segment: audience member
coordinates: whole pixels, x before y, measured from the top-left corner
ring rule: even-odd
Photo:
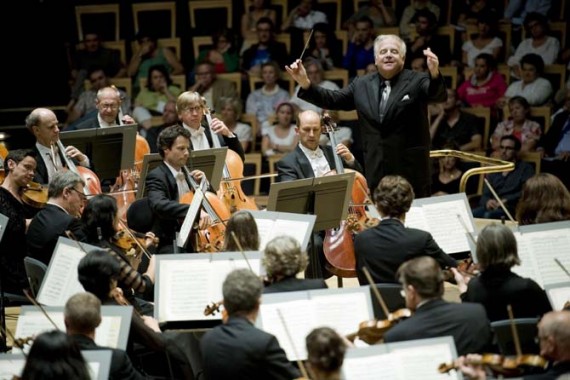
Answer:
[[[414,0],[411,4],[406,6],[401,17],[399,21],[400,37],[405,40],[409,40],[410,36],[411,28],[413,28],[416,21],[416,16],[418,11],[422,9],[427,9],[435,15],[438,21],[440,17],[440,8],[435,3],[430,0]]]
[[[348,44],[347,50],[343,58],[342,66],[349,71],[349,76],[352,77],[356,75],[357,70],[364,69],[371,63],[375,63],[374,48],[374,32],[372,20],[367,17],[363,17],[355,21],[355,31],[351,39]]]
[[[516,211],[516,219],[519,225],[526,225],[552,222],[570,220],[570,192],[556,176],[548,173],[538,173],[526,181],[523,187],[521,196]]]
[[[294,127],[293,121],[295,116],[295,110],[291,103],[287,102],[281,102],[276,109],[276,122],[271,126],[268,121],[263,125],[262,134],[261,149],[263,156],[268,157],[277,154],[289,153],[295,149],[298,143],[299,139],[298,135]]]
[[[527,17],[532,13],[536,13],[545,17],[547,16],[551,6],[551,0],[509,0],[506,8],[504,12],[504,19],[508,22],[518,25],[522,24],[524,19],[526,25]]]
[[[316,379],[323,380],[337,380],[341,378],[341,368],[343,364],[347,346],[346,339],[343,339],[334,329],[327,327],[319,327],[312,330],[306,337],[305,341],[308,358],[307,359],[310,372]]]
[[[539,54],[530,53],[522,57],[520,62],[521,68],[520,72],[521,79],[510,84],[505,93],[506,99],[516,96],[521,96],[527,99],[530,106],[539,106],[546,105],[550,100],[553,94],[552,85],[548,80],[542,77],[544,70],[544,62]],[[499,107],[503,106],[505,100],[501,100],[497,103]]]
[[[438,170],[432,176],[432,196],[436,196],[459,193],[460,187],[461,177],[463,173],[461,169],[458,167],[459,161],[458,157],[451,156],[438,157]],[[458,150],[456,144],[452,143],[448,143],[442,146],[442,149]]]
[[[447,65],[452,60],[452,53],[450,49],[450,44],[449,37],[440,35],[436,33],[437,27],[437,19],[434,13],[425,8],[424,8],[417,11],[415,17],[414,16],[415,22],[416,38],[408,42],[406,59],[409,66],[411,59],[420,56],[424,56],[423,51],[429,47],[438,57],[440,65]]]
[[[212,47],[201,51],[196,59],[197,64],[204,62],[211,62],[214,66],[215,73],[231,73],[239,71],[239,54],[235,37],[231,29],[222,28],[212,34],[212,39],[213,43]]]
[[[219,112],[221,119],[232,133],[236,135],[242,146],[244,152],[249,152],[250,146],[254,147],[256,136],[252,136],[252,128],[250,125],[240,122],[239,120],[242,114],[242,104],[241,99],[234,97],[222,97],[218,99],[220,104]]]
[[[158,136],[162,130],[170,126],[178,124],[179,120],[176,108],[176,101],[170,100],[166,102],[162,115],[162,124],[147,131],[146,139],[149,145],[150,150],[153,154],[158,152],[157,141]]]
[[[328,288],[323,279],[315,279],[297,278],[297,275],[305,270],[308,264],[308,258],[306,252],[302,251],[298,241],[289,235],[279,236],[274,238],[266,244],[262,260],[267,275],[268,283],[265,287],[263,293],[273,293]]]
[[[319,60],[317,60],[308,58],[304,65],[308,76],[312,84],[328,89],[339,90],[340,88],[335,82],[323,79],[325,72]],[[322,108],[319,107],[297,97],[297,94],[301,85],[297,85],[294,91],[294,95],[291,98],[290,102],[296,107],[298,111],[312,110],[318,113],[322,113]]]
[[[207,379],[277,379],[289,380],[297,378],[301,375],[298,370],[287,358],[285,353],[274,336],[254,327],[259,311],[263,284],[259,277],[248,269],[237,269],[229,273],[223,284],[223,304],[228,316],[226,323],[217,326],[207,332],[201,339],[200,345],[203,357],[204,374]]]
[[[481,274],[471,279],[462,275],[458,270],[452,269],[461,294],[462,302],[472,302],[482,304],[485,308],[488,318],[491,322],[510,319],[507,309],[508,304],[512,307],[514,318],[540,318],[544,314],[552,310],[549,300],[545,292],[536,282],[529,278],[523,278],[510,270],[513,267],[521,264],[517,249],[517,241],[512,231],[505,225],[495,223],[486,226],[478,235],[476,251],[477,262]]]
[[[496,13],[491,17],[497,18],[496,11],[494,7],[493,9],[494,4],[490,4],[490,1],[486,0],[469,0],[462,2],[463,8],[459,13],[457,19],[457,25],[465,29],[469,25],[476,25],[481,14]]]
[[[498,61],[501,56],[501,53],[503,49],[503,41],[498,36],[498,21],[494,12],[488,13],[480,13],[477,18],[477,34],[468,37],[467,41],[464,42],[462,48],[462,62],[467,66],[473,68],[475,65],[475,60],[477,56],[482,53],[487,53],[492,55],[494,59]]]
[[[434,258],[441,267],[456,267],[456,261],[444,252],[435,241],[429,232],[417,229],[405,227],[405,217],[410,208],[414,198],[414,192],[409,182],[400,176],[388,175],[383,177],[374,193],[374,199],[375,205],[381,217],[380,223],[375,227],[370,228],[356,235],[354,242],[354,250],[356,258],[356,270],[360,285],[365,285],[369,283],[364,273],[364,268],[368,269],[374,283],[397,283],[398,279],[396,275],[398,268],[402,263],[419,256],[429,256]]]
[[[253,44],[242,53],[242,70],[246,72],[251,76],[257,76],[261,75],[262,64],[272,61],[277,62],[278,66],[284,66],[288,58],[288,54],[287,49],[284,43],[275,40],[275,26],[273,21],[267,17],[261,17],[257,22],[256,26],[257,34],[257,42]]]
[[[243,41],[255,39],[257,36],[257,22],[262,18],[267,18],[271,21],[273,25],[276,25],[277,19],[277,13],[274,9],[270,8],[271,0],[250,0],[251,5],[246,8],[245,12],[241,17],[241,37]]]
[[[208,61],[204,61],[197,64],[195,70],[195,83],[187,89],[191,92],[196,92],[206,99],[206,104],[213,108],[216,111],[221,110],[220,98],[225,97],[239,97],[235,84],[228,80],[217,77],[214,64]]]
[[[521,142],[515,136],[507,135],[500,138],[500,160],[512,162],[516,165],[513,170],[504,172],[492,173],[487,176],[487,180],[493,188],[508,211],[512,215],[520,198],[523,185],[528,179],[534,175],[534,169],[529,163],[521,161],[518,157],[521,147]],[[490,189],[485,185],[478,207],[472,210],[474,217],[479,218],[499,219],[508,216],[502,208],[498,200],[494,198]]]
[[[133,111],[133,116],[140,127],[147,131],[152,128],[151,116],[159,116],[163,113],[166,102],[171,101],[175,101],[182,90],[177,85],[173,84],[172,80],[165,66],[159,64],[149,67],[148,72],[147,83],[139,92],[135,99],[134,103],[135,107]]]
[[[459,87],[457,91],[460,100],[468,106],[473,107],[493,107],[497,102],[505,93],[507,86],[503,77],[497,70],[496,62],[492,55],[487,53],[482,53],[477,56],[475,60],[475,65],[472,76],[466,79]]]
[[[330,70],[336,68],[341,67],[343,54],[342,45],[328,23],[316,23],[313,28],[313,38],[310,39],[306,54],[308,58],[310,57],[319,61],[324,70]]]
[[[269,115],[273,114],[275,111],[275,107],[282,102],[289,101],[290,97],[289,92],[279,86],[278,81],[280,77],[281,71],[277,62],[269,61],[261,65],[261,69],[260,76],[263,81],[262,87],[250,93],[247,98],[246,103],[246,113],[255,115],[260,125],[263,125],[267,120]]]
[[[491,330],[484,307],[475,303],[455,303],[444,301],[442,297],[444,291],[443,276],[440,266],[432,257],[425,256],[412,259],[402,264],[398,270],[397,277],[402,285],[405,295],[406,307],[412,311],[412,316],[400,322],[385,333],[384,338],[384,343],[388,343],[448,336],[453,336],[458,355],[463,355],[473,352],[481,352],[490,345],[491,335]]]
[[[386,5],[384,0],[369,0],[366,5],[361,5],[358,10],[345,21],[343,25],[343,29],[348,29],[348,34],[350,38],[355,30],[355,21],[363,17],[367,17],[372,20],[374,29],[385,27],[393,26],[397,25],[397,19],[394,11],[391,7]]]
[[[314,0],[301,0],[298,6],[292,9],[280,28],[282,32],[291,32],[292,28],[303,31],[311,30],[316,23],[328,23],[326,14],[318,10],[314,10],[313,7],[317,1]]]
[[[521,96],[516,96],[509,99],[508,104],[510,116],[509,119],[503,121],[498,124],[491,137],[491,143],[495,157],[500,154],[499,149],[501,138],[507,135],[511,135],[517,138],[521,143],[521,152],[524,153],[534,151],[540,140],[542,132],[541,127],[537,122],[533,121],[528,118],[530,111],[530,106],[527,100]]]

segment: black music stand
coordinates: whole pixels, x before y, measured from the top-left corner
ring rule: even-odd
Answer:
[[[200,170],[204,172],[208,181],[214,190],[218,190],[222,177],[228,147],[221,147],[195,151],[191,151],[189,160],[186,165],[189,171]],[[136,198],[139,199],[146,195],[145,182],[146,176],[164,160],[157,152],[153,154],[147,154],[144,156]]]
[[[91,166],[101,180],[116,178],[120,171],[126,169],[132,169],[134,166],[135,144],[136,144],[137,124],[130,124],[115,127],[90,129],[62,132],[60,134],[60,140],[64,146],[72,145],[88,156],[90,158]]]
[[[354,172],[342,174],[277,183],[271,185],[267,207],[267,211],[273,211],[303,214],[313,214],[317,216],[311,236],[311,248],[309,254],[310,269],[307,274],[307,278],[323,278],[317,250],[315,245],[314,236],[315,232],[339,226],[341,221],[347,217],[353,182],[355,176]]]

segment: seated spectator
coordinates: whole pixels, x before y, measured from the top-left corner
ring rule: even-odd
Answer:
[[[522,143],[521,150],[522,153],[534,151],[541,137],[542,131],[541,126],[536,122],[529,119],[530,106],[527,100],[520,96],[515,96],[509,100],[508,106],[509,108],[510,118],[499,123],[495,129],[491,137],[491,146],[497,157],[500,153],[500,143],[502,136],[511,135],[517,138]]]
[[[308,58],[304,64],[308,76],[312,84],[328,89],[334,90],[338,90],[341,88],[334,82],[324,79],[324,71],[320,61],[310,58]],[[322,108],[301,99],[297,95],[301,85],[297,85],[294,91],[294,94],[289,101],[296,107],[297,111],[313,110],[314,111],[321,114]]]
[[[158,136],[162,130],[179,122],[178,116],[176,108],[176,101],[168,101],[165,105],[162,116],[162,124],[158,126],[151,128],[147,133],[145,137],[149,145],[150,151],[153,153],[158,153],[157,140]]]
[[[373,23],[373,27],[375,30],[382,27],[393,26],[397,24],[397,19],[394,10],[390,7],[385,5],[383,0],[370,0],[367,4],[359,7],[358,11],[348,18],[343,25],[343,29],[348,29],[349,39],[355,31],[355,22],[362,17],[367,17],[371,19]],[[363,2],[359,2],[360,5]]]
[[[102,88],[107,87],[112,85],[110,79],[101,67],[93,67],[87,76],[92,86],[89,90],[82,92],[72,109],[69,113],[65,124],[68,125],[80,119],[90,113],[97,112],[96,103],[97,92]],[[118,89],[121,97],[121,110],[123,114],[131,114],[131,97],[124,91],[122,89]]]
[[[277,120],[274,125],[264,124],[262,131],[262,139],[261,146],[262,154],[267,157],[277,154],[287,153],[295,149],[299,138],[293,122],[295,114],[294,108],[291,103],[283,102],[277,106],[276,111]]]
[[[480,150],[482,141],[482,136],[478,128],[479,123],[476,116],[461,111],[460,104],[456,91],[451,89],[447,89],[447,100],[439,109],[439,113],[430,126],[430,134],[432,137],[432,147],[435,149],[440,149],[446,144],[452,142],[458,146],[458,150],[470,152]]]
[[[204,62],[211,62],[214,66],[215,73],[230,73],[239,71],[239,53],[237,49],[237,44],[233,33],[230,29],[222,28],[214,33],[212,37],[213,45],[212,47],[201,51],[196,59],[197,64]]]
[[[463,51],[462,60],[463,64],[473,68],[475,65],[475,60],[478,55],[482,53],[487,53],[492,55],[495,60],[499,59],[503,46],[503,42],[497,35],[498,22],[494,13],[483,13],[478,15],[477,24],[478,33],[471,37],[463,44],[462,51]]]
[[[461,177],[463,173],[461,169],[458,166],[459,159],[456,157],[448,156],[438,158],[439,169],[432,177],[432,196],[437,196],[450,194],[454,194],[459,192]],[[458,150],[456,144],[450,143],[443,146],[442,149]]]
[[[530,37],[523,40],[516,49],[514,55],[508,59],[507,63],[512,69],[514,78],[520,78],[522,74],[520,70],[522,66],[521,60],[526,54],[533,53],[539,55],[543,61],[543,65],[550,65],[555,63],[558,57],[560,50],[560,44],[557,38],[548,35],[549,30],[548,25],[548,19],[544,16],[538,13],[530,13],[526,16],[524,25],[526,30]]]
[[[519,203],[516,210],[516,219],[519,225],[527,225],[570,220],[570,192],[560,180],[558,177],[548,173],[539,173],[528,179],[523,186],[522,193]]]
[[[196,65],[195,72],[195,83],[187,89],[191,92],[196,92],[206,99],[207,106],[215,108],[213,110],[221,110],[220,98],[225,97],[239,97],[235,84],[228,80],[217,77],[214,64],[208,61],[204,61]]]
[[[423,51],[429,47],[437,56],[441,66],[446,65],[451,61],[452,55],[450,49],[449,37],[438,35],[436,32],[438,27],[437,23],[437,19],[434,13],[425,8],[417,11],[415,18],[415,28],[418,36],[415,39],[408,42],[406,60],[408,65],[411,59],[420,56],[424,56]]]
[[[250,147],[255,141],[255,136],[252,136],[252,127],[239,121],[242,113],[242,103],[240,99],[235,97],[223,97],[219,99],[220,106],[219,113],[222,121],[223,121],[233,134],[237,136],[243,148],[244,152],[247,152]]]
[[[466,1],[462,3],[463,8],[458,15],[456,24],[461,27],[465,28],[469,25],[476,25],[478,21],[481,14],[487,14],[491,12],[495,13],[494,17],[497,18],[496,11],[490,1],[486,0],[475,0],[471,1]]]
[[[257,115],[255,116],[262,127],[267,120],[268,116],[274,113],[276,105],[285,101],[289,101],[290,97],[289,92],[278,86],[281,71],[278,64],[273,61],[262,63],[260,75],[263,81],[263,86],[249,94],[246,101],[246,113]]]
[[[364,69],[366,68],[368,64],[375,62],[374,53],[374,35],[375,35],[372,21],[367,17],[362,17],[356,21],[355,28],[355,32],[349,42],[346,53],[343,58],[342,66],[349,71],[349,76],[354,77],[356,74],[357,70]]]
[[[529,53],[521,58],[521,79],[510,84],[505,93],[505,98],[517,96],[521,96],[525,98],[531,106],[542,106],[549,102],[553,94],[552,85],[548,80],[542,77],[544,70],[544,62],[539,54]],[[498,106],[502,106],[504,99],[498,102]]]
[[[416,56],[410,60],[410,62],[409,66],[411,70],[418,72],[422,72],[427,73],[428,69],[426,60],[425,56]],[[375,69],[376,69],[375,65],[373,65]]]
[[[329,70],[342,66],[342,55],[343,57],[342,45],[336,37],[329,24],[325,23],[316,23],[313,29],[313,38],[310,39],[308,48],[306,53],[308,57],[312,57],[320,62],[324,70]]]
[[[521,161],[518,157],[521,147],[520,141],[515,137],[511,135],[506,135],[501,138],[500,143],[500,159],[506,161],[515,163],[515,168],[511,171],[487,174],[487,180],[493,188],[510,214],[513,215],[517,204],[520,197],[523,185],[528,179],[534,175],[534,169],[529,163]],[[500,204],[494,197],[488,186],[485,186],[478,207],[472,210],[474,218],[500,219],[507,216]]]
[[[172,50],[168,48],[159,46],[157,38],[151,33],[142,31],[137,34],[136,38],[138,42],[138,50],[134,52],[128,66],[128,75],[133,78],[133,90],[135,94],[140,90],[140,78],[147,78],[149,70],[152,66],[160,64],[165,66],[170,75],[179,75],[184,74],[185,70],[183,65]]]
[[[274,25],[276,24],[277,12],[273,9],[270,8],[271,0],[250,0],[251,5],[246,8],[245,12],[241,17],[241,37],[243,41],[255,39],[257,36],[257,22],[262,18],[269,18]]]
[[[242,70],[246,72],[250,75],[261,75],[261,65],[266,62],[273,61],[277,62],[278,66],[282,67],[288,63],[288,53],[285,44],[275,40],[275,28],[274,23],[270,18],[262,17],[257,21],[257,42],[253,44],[242,53]]]
[[[440,16],[440,8],[430,0],[414,0],[410,5],[406,6],[400,19],[399,25],[400,33],[400,37],[405,40],[410,40],[410,32],[414,25],[413,25],[416,21],[416,16],[417,12],[421,9],[426,9],[433,13],[436,17],[436,20],[439,20]]]
[[[152,126],[151,119],[153,115],[158,116],[162,115],[165,106],[168,101],[176,101],[177,97],[183,91],[178,86],[174,85],[170,76],[165,66],[161,65],[156,65],[149,68],[146,86],[140,90],[135,99],[135,107],[133,111],[133,117],[144,130],[149,130]]]
[[[291,32],[292,28],[303,31],[311,30],[316,23],[328,23],[326,14],[313,8],[316,2],[315,0],[301,0],[298,6],[297,6],[291,10],[288,16],[283,23],[281,27],[281,32]]]
[[[491,54],[483,53],[476,57],[474,70],[472,76],[464,81],[457,90],[458,96],[461,101],[468,106],[473,107],[481,106],[486,107],[493,107],[504,94],[506,90],[507,86],[503,77],[497,70],[496,61]]]
[[[521,25],[524,19],[526,25],[527,17],[532,13],[536,13],[545,17],[547,16],[551,6],[551,0],[529,1],[531,0],[509,0],[508,4],[504,12],[504,20],[512,23],[516,25]]]

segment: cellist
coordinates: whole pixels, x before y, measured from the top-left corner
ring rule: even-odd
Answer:
[[[58,119],[54,112],[46,108],[36,108],[26,117],[25,122],[26,126],[34,136],[36,140],[34,148],[37,158],[37,166],[34,177],[34,182],[42,184],[48,184],[56,172],[65,166],[57,147],[56,144],[59,139],[59,132]],[[75,163],[88,168],[90,165],[89,157],[73,146],[67,146],[64,153],[75,161]]]

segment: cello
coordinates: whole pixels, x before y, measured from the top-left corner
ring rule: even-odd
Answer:
[[[57,146],[65,164],[67,168],[80,176],[84,180],[85,184],[84,188],[84,192],[86,196],[90,196],[102,193],[101,184],[99,179],[95,173],[89,169],[85,167],[81,166],[76,166],[72,159],[69,158],[65,152],[65,148],[60,140],[57,140]],[[54,157],[56,155],[51,155]]]
[[[330,271],[340,277],[356,277],[356,263],[354,251],[354,234],[368,227],[369,221],[365,208],[364,203],[368,198],[368,186],[366,180],[362,174],[354,170],[344,168],[340,156],[334,150],[338,143],[334,134],[335,125],[328,114],[323,115],[324,132],[329,134],[329,139],[333,148],[334,156],[335,168],[324,175],[342,174],[349,171],[355,173],[355,177],[352,189],[351,198],[351,206],[349,206],[349,214],[346,221],[342,221],[339,227],[327,230],[323,243],[323,248],[324,254],[328,262],[332,267]]]
[[[236,211],[244,209],[249,210],[259,210],[254,201],[246,196],[242,189],[240,180],[232,180],[232,178],[242,178],[244,166],[243,162],[238,154],[232,150],[228,148],[225,160],[223,171],[223,175],[217,195],[224,203],[232,214]],[[221,144],[217,135],[211,132],[212,138],[212,142],[213,148],[221,148]],[[204,111],[207,121],[209,127],[212,124],[211,111],[205,106]]]

